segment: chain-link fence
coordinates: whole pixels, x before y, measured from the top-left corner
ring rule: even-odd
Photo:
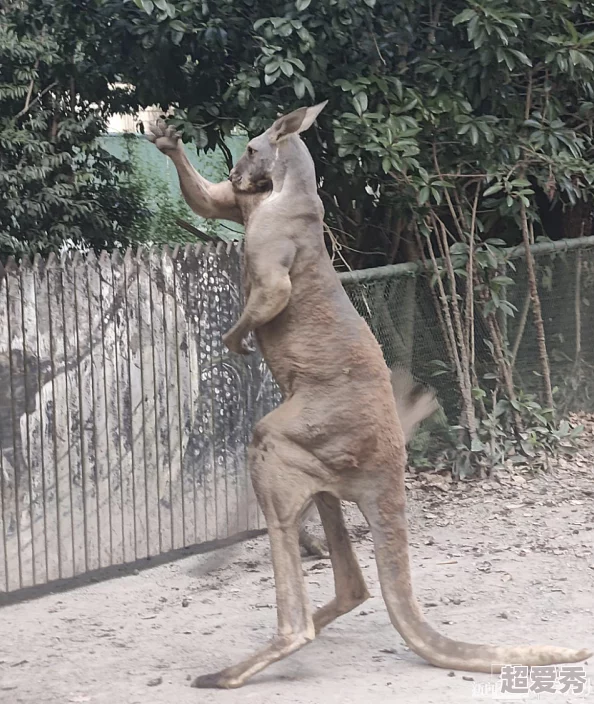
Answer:
[[[413,375],[437,388],[440,401],[451,420],[456,421],[460,408],[460,396],[437,313],[433,278],[421,265],[406,264],[342,274],[341,279],[359,313],[366,319],[381,344],[389,365],[400,364],[413,371]],[[558,389],[555,399],[562,411],[594,411],[594,237],[577,240],[538,244],[533,248],[552,382]],[[513,315],[500,317],[500,324],[513,359],[514,380],[518,387],[529,393],[539,394],[542,386],[537,335],[529,293],[525,256],[523,246],[510,251],[504,273],[515,282],[506,289],[507,299],[516,309]],[[489,343],[489,332],[478,305],[475,309],[474,322],[477,374],[479,378],[493,369],[494,363]]]
[[[255,422],[281,399],[265,365],[257,355],[245,359],[228,353],[220,338],[242,309],[240,248],[230,245],[132,253],[126,255],[53,258],[0,267],[0,592],[12,591],[226,537],[263,526],[246,470],[246,451]],[[388,364],[401,363],[435,387],[448,415],[455,417],[460,399],[450,373],[434,376],[435,366],[448,360],[428,276],[412,264],[341,275],[346,290],[381,342]],[[564,404],[571,410],[593,409],[594,349],[594,238],[553,248],[537,247],[537,271],[553,379],[562,388]],[[507,293],[518,312],[506,322],[509,341],[519,340],[515,367],[517,380],[527,389],[539,388],[537,342],[527,298],[525,265],[520,256],[506,272],[517,282]],[[477,365],[485,371],[493,365],[482,318],[475,316]]]

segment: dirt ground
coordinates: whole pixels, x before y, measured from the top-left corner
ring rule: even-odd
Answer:
[[[0,703],[61,704],[88,702],[94,704],[235,704],[239,702],[382,704],[387,700],[413,704],[459,704],[493,697],[476,691],[498,677],[485,674],[454,673],[428,666],[407,648],[391,625],[381,599],[370,538],[360,513],[349,507],[349,524],[373,598],[327,628],[314,643],[255,677],[245,688],[233,691],[194,690],[189,687],[190,677],[227,666],[266,642],[275,629],[274,588],[266,536],[97,583],[0,608]],[[410,538],[416,593],[429,619],[446,635],[473,641],[551,643],[574,647],[594,647],[594,436],[590,435],[591,448],[570,460],[559,460],[546,476],[525,470],[501,473],[495,480],[454,485],[438,475],[409,479]],[[326,561],[304,559],[304,571],[314,605],[320,605],[332,596],[332,573]],[[589,695],[541,694],[540,702],[594,702],[594,658],[585,668],[593,687]]]

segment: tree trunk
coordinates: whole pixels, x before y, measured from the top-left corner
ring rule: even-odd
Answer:
[[[547,407],[554,410],[550,370],[542,312],[540,298],[538,292],[537,281],[534,263],[534,258],[530,249],[530,239],[528,219],[524,204],[522,202],[521,209],[521,223],[523,239],[526,253],[526,263],[528,279],[528,283],[536,331],[543,384],[544,400]]]

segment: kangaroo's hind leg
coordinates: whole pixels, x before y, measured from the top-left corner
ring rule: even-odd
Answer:
[[[320,464],[310,453],[287,438],[274,420],[280,416],[276,410],[256,430],[248,455],[249,467],[255,492],[265,517],[270,542],[276,592],[278,629],[270,644],[236,665],[215,673],[197,677],[192,686],[199,688],[234,688],[242,686],[248,679],[268,666],[298,650],[316,637],[311,608],[304,582],[299,544],[299,517],[305,503],[316,490],[315,481],[307,470]]]
[[[322,492],[314,496],[327,538],[334,575],[335,589],[335,598],[320,608],[314,614],[314,622],[316,633],[340,616],[347,613],[370,597],[345,524],[341,505],[339,499],[327,492]]]

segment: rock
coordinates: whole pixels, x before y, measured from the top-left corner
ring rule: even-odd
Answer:
[[[150,680],[147,682],[147,686],[152,687],[160,685],[163,683],[163,678],[160,676]]]

